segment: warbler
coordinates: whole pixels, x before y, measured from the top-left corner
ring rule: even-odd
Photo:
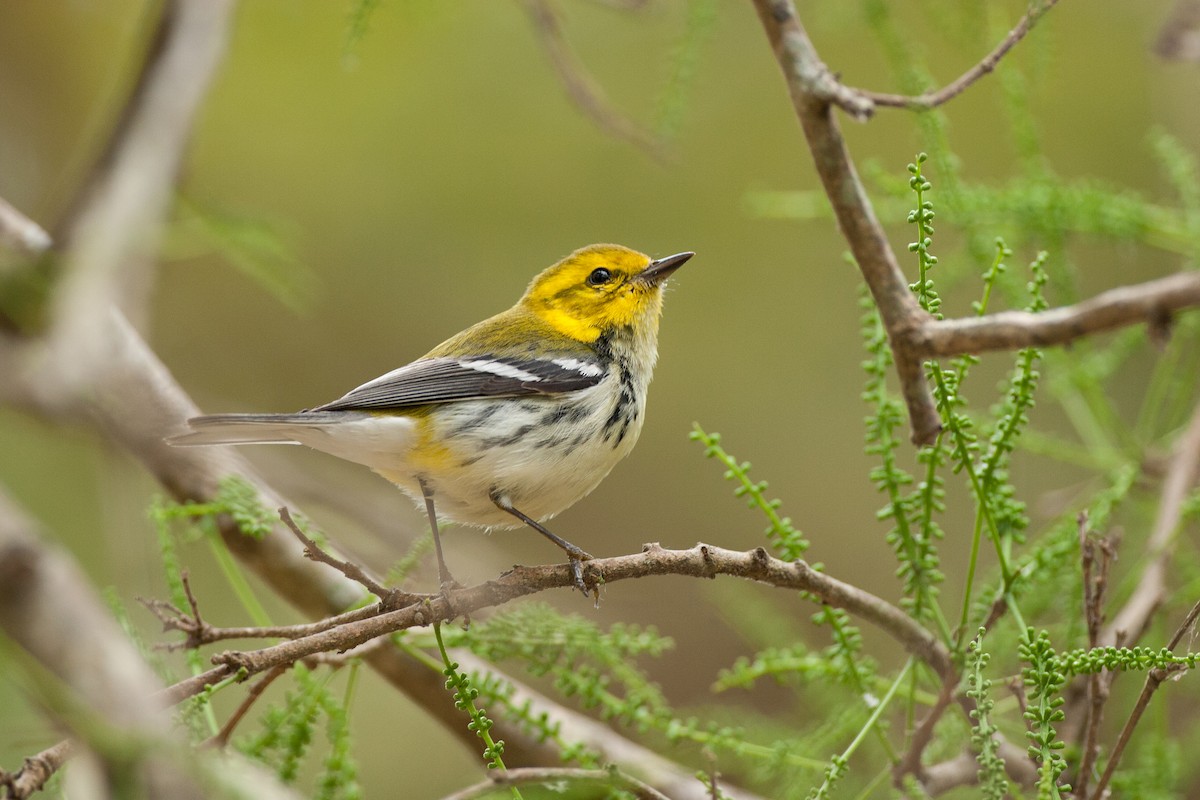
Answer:
[[[648,387],[657,357],[657,340],[665,280],[695,254],[687,251],[655,260],[620,245],[598,244],[579,249],[537,275],[514,306],[453,336],[413,362],[367,382],[334,401],[292,414],[221,414],[188,419],[190,431],[168,439],[174,446],[271,443],[300,444],[367,466],[405,491],[429,515],[443,584],[451,581],[441,553],[438,518],[487,529],[531,526],[566,551],[576,584],[586,595],[580,562],[593,557],[540,524],[589,494],[636,443],[643,425]]]

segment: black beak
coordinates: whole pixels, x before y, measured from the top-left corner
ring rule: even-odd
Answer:
[[[655,285],[662,283],[676,270],[696,254],[693,252],[683,252],[655,260],[650,262],[645,269],[636,276],[634,280]]]

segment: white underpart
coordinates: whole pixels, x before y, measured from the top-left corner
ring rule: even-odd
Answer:
[[[487,359],[478,359],[476,360],[462,360],[458,361],[459,366],[466,368],[488,373],[507,378],[524,381],[536,382],[542,380],[537,376],[508,363]]]
[[[565,369],[578,372],[586,377],[595,377],[601,375],[603,371],[601,367],[597,364],[590,362],[581,361],[573,358],[561,358],[557,359],[553,359],[552,363]]]
[[[375,471],[403,469],[408,461],[410,452],[416,441],[416,423],[412,418],[402,415],[377,415],[354,412],[344,412],[341,419],[327,424],[296,426],[293,433],[299,443],[344,459],[366,465]]]

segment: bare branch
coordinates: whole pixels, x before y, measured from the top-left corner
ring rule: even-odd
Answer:
[[[912,334],[912,348],[924,357],[947,356],[996,350],[1013,350],[1026,347],[1065,344],[1084,336],[1144,322],[1164,327],[1173,312],[1200,306],[1200,272],[1191,271],[1134,285],[1118,287],[1077,304],[1038,312],[1008,311],[977,317],[927,322]]]
[[[218,627],[184,613],[170,603],[160,600],[139,598],[140,602],[159,619],[165,630],[178,630],[188,635],[184,641],[168,643],[164,650],[193,649],[217,642],[239,639],[295,639],[321,632],[345,624],[377,615],[385,610],[382,604],[361,607],[339,615],[330,616],[313,623],[279,626]]]
[[[910,737],[909,747],[892,771],[894,783],[901,786],[900,779],[907,775],[913,775],[924,784],[928,777],[922,763],[925,750],[932,741],[936,727],[955,698],[960,676],[956,674],[944,677],[936,702],[926,715],[917,725]]]
[[[1153,669],[1148,673],[1141,693],[1115,744],[1105,769],[1092,795],[1092,800],[1105,800],[1107,787],[1119,763],[1124,750],[1147,707],[1153,694],[1167,678],[1184,670],[1186,665],[1174,665],[1173,669],[1159,668]],[[1168,643],[1167,649],[1172,651],[1194,626],[1200,614],[1200,601],[1193,606]]]
[[[1086,514],[1080,514],[1079,519],[1083,580],[1084,608],[1087,625],[1089,648],[1099,647],[1108,583],[1108,575],[1116,553],[1114,542],[1115,536],[1097,540],[1089,534]],[[1081,759],[1073,787],[1077,796],[1086,797],[1088,783],[1099,752],[1099,738],[1103,712],[1115,674],[1104,671],[1087,675],[1085,698],[1087,702],[1082,729]]]
[[[1184,501],[1200,475],[1200,404],[1194,410],[1188,426],[1179,439],[1164,482],[1154,526],[1143,548],[1148,558],[1137,586],[1129,598],[1100,636],[1099,642],[1102,646],[1113,645],[1120,638],[1125,645],[1135,644],[1147,629],[1154,613],[1162,603],[1167,591],[1167,575],[1173,546],[1179,527]]]
[[[376,596],[385,607],[393,608],[413,602],[419,598],[415,595],[386,587],[373,578],[361,567],[354,563],[336,558],[325,552],[310,538],[305,534],[294,520],[286,505],[277,509],[281,520],[303,545],[305,556],[313,561],[330,566],[342,573],[347,578],[361,585],[370,593]]]
[[[601,128],[616,137],[629,142],[659,161],[666,160],[663,142],[617,110],[605,96],[603,91],[573,54],[563,35],[559,18],[549,0],[525,0],[525,6],[538,40],[563,84],[572,102]]]
[[[1015,26],[995,48],[976,64],[943,88],[916,96],[903,95],[857,90],[859,94],[873,102],[876,106],[905,108],[915,110],[925,110],[934,108],[952,100],[981,78],[993,71],[1001,60],[1025,37],[1040,17],[1056,4],[1059,0],[1044,0],[1044,2],[1031,6]]]
[[[813,569],[803,561],[786,562],[771,556],[762,548],[742,552],[701,544],[687,550],[668,550],[651,543],[641,553],[589,561],[584,563],[585,579],[591,584],[607,586],[618,581],[655,575],[681,575],[710,578],[726,574],[812,594],[821,603],[842,608],[878,626],[913,655],[923,660],[941,676],[953,675],[954,666],[944,645],[902,610],[876,596]],[[226,652],[212,658],[217,667],[179,683],[162,693],[166,702],[175,703],[243,669],[248,677],[280,665],[290,664],[319,652],[340,652],[389,633],[449,620],[548,589],[573,587],[574,581],[569,565],[517,566],[497,578],[475,586],[450,590],[404,607],[254,651]]]
[[[926,382],[919,355],[910,350],[909,337],[931,319],[915,300],[853,164],[831,108],[833,102],[862,118],[869,113],[870,103],[841,85],[819,58],[797,16],[791,0],[753,0],[758,15],[785,76],[792,104],[803,129],[816,167],[843,234],[878,307],[894,353],[896,365],[913,428],[912,440],[920,445],[933,442],[941,428],[941,420]]]
[[[286,673],[289,667],[282,664],[269,671],[251,686],[243,700],[218,732],[203,744],[223,750],[227,746],[229,739],[236,727],[245,716],[253,705],[276,679]]]
[[[160,229],[169,207],[173,186],[196,114],[225,47],[227,23],[234,5],[232,0],[172,1],[164,9],[155,48],[80,211],[64,238],[66,272],[53,300],[51,348],[64,391],[89,385],[92,372],[107,362],[102,351],[109,341],[103,334],[111,307],[122,308],[135,319],[140,319],[152,278],[151,260]]]

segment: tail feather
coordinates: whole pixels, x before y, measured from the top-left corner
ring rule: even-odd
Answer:
[[[188,420],[189,432],[169,437],[166,441],[172,446],[197,446],[227,444],[300,444],[303,430],[334,422],[334,415],[318,412],[302,412],[289,414],[221,414],[196,417]]]

